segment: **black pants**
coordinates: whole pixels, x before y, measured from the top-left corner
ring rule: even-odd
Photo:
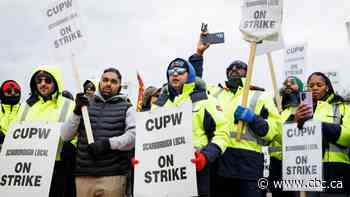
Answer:
[[[54,170],[51,182],[49,197],[76,197],[75,181],[74,177],[72,173],[68,174],[68,172],[65,163],[62,161],[56,161],[55,163]]]
[[[211,197],[262,197],[266,194],[265,193],[264,191],[259,189],[257,183],[257,181],[253,180],[247,180],[228,178],[218,176],[213,179]]]
[[[76,195],[75,178],[74,174],[75,166],[75,159],[76,151],[74,145],[73,145],[69,142],[65,142],[62,149],[61,154],[61,161],[56,161],[55,164],[51,183],[49,197],[75,197]]]
[[[197,176],[197,184],[198,196],[201,197],[205,197],[209,196],[210,192],[210,167],[207,165],[204,169],[196,174]]]
[[[51,182],[50,189],[49,197],[61,197],[65,196],[65,192],[66,188],[65,184],[66,176],[64,170],[64,163],[61,161],[56,161],[54,167],[52,178]]]

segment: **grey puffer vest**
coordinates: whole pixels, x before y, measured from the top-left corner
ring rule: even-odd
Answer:
[[[82,118],[78,130],[78,136],[76,168],[75,173],[78,176],[104,176],[125,175],[130,169],[130,158],[131,152],[129,151],[111,150],[105,154],[94,158],[93,155],[88,152],[88,146],[86,134]],[[116,96],[106,101],[97,96],[91,99],[88,108],[90,120],[95,142],[96,141],[122,135],[125,131],[125,127],[126,113],[130,105],[125,98]]]

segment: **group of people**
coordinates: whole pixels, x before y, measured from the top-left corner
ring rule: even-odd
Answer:
[[[199,39],[196,52],[187,59],[177,58],[170,62],[166,72],[167,82],[161,87],[148,87],[145,91],[141,111],[148,111],[161,107],[178,106],[187,101],[192,101],[192,125],[193,145],[195,149],[193,161],[197,171],[198,196],[227,197],[231,196],[250,197],[266,196],[266,191],[259,189],[257,181],[263,177],[264,161],[262,146],[269,146],[271,158],[269,179],[273,181],[282,179],[282,155],[281,151],[283,124],[296,122],[301,126],[311,118],[322,122],[323,164],[324,180],[329,181],[342,180],[343,188],[328,188],[321,192],[310,192],[307,196],[348,196],[350,188],[350,161],[349,157],[350,137],[350,109],[348,103],[340,96],[336,94],[328,77],[320,72],[312,73],[304,84],[299,78],[291,76],[286,79],[280,92],[282,99],[282,109],[278,109],[273,95],[269,95],[263,88],[250,85],[247,108],[241,105],[243,91],[248,65],[242,61],[235,60],[226,68],[226,80],[223,84],[215,85],[206,84],[202,78],[204,70],[204,54],[210,45],[203,42]],[[21,88],[14,80],[5,81],[1,86],[0,140],[1,144],[11,123],[29,121],[62,122],[61,134],[50,191],[50,197],[75,196],[81,197],[110,196],[120,197],[132,196],[133,167],[137,169],[138,160],[134,153],[135,139],[137,135],[135,115],[136,111],[127,96],[121,93],[122,74],[114,67],[104,69],[99,82],[89,81],[84,82],[84,92],[76,94],[75,99],[64,89],[59,68],[51,66],[42,66],[35,70],[30,81],[30,97],[20,104]],[[94,143],[88,143],[81,108],[87,105],[94,139]],[[312,107],[300,101],[300,92],[307,90],[312,92],[313,103]],[[269,187],[273,197],[285,196],[297,196],[297,192],[286,192],[279,188]],[[245,125],[239,141],[236,141],[238,121],[243,121]],[[205,36],[205,32],[200,35]]]

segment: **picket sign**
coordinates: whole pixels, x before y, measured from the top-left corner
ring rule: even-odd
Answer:
[[[276,51],[280,50],[284,48],[284,41],[281,31],[278,35],[277,41],[264,40],[260,43],[257,44],[256,55],[257,56],[264,55],[270,52]]]
[[[258,42],[264,40],[277,40],[281,28],[282,20],[283,0],[267,0],[263,1],[249,0],[244,0],[242,8],[242,19],[240,25],[240,30],[243,35],[245,40],[252,42]]]
[[[49,38],[49,46],[55,58],[59,60],[62,59],[68,59],[71,55],[71,50],[76,54],[80,53],[85,47],[86,43],[86,36],[82,25],[80,20],[81,18],[78,7],[78,0],[57,0],[55,1],[50,1],[47,7],[44,11],[47,27]]]
[[[28,122],[24,122],[22,123],[16,123],[12,124],[7,133],[0,155],[0,177],[1,181],[0,186],[0,195],[6,197],[48,197],[49,195],[50,186],[60,137],[60,128],[62,123]]]
[[[282,175],[284,183],[289,183],[289,185],[283,183],[283,191],[322,191],[324,186],[321,184],[323,180],[322,163],[322,141],[321,122],[313,120],[309,120],[304,123],[303,128],[299,129],[297,123],[288,124],[284,124],[282,139],[282,151],[283,155],[282,168]]]
[[[248,63],[248,67],[246,79],[243,89],[242,106],[247,108],[249,89],[252,77],[254,61],[255,60],[257,43],[266,40],[277,40],[280,32],[282,20],[282,16],[283,0],[268,0],[264,1],[248,0],[244,0],[242,8],[242,17],[240,25],[240,31],[242,32],[244,39],[250,43],[250,51]],[[237,129],[236,141],[240,141],[240,138],[244,125],[243,121],[239,121]]]
[[[48,25],[48,33],[50,37],[50,47],[52,50],[54,56],[58,59],[71,59],[72,67],[74,73],[74,77],[76,82],[76,87],[78,92],[82,92],[81,83],[80,85],[79,69],[78,65],[74,62],[75,55],[81,52],[84,47],[86,42],[85,37],[80,20],[80,15],[78,11],[78,0],[59,0],[57,1],[50,2],[48,6],[45,10],[45,15]],[[87,108],[85,105],[82,109],[82,113],[86,132],[89,144],[94,142],[91,126],[88,114]]]
[[[305,77],[306,71],[306,59],[307,43],[300,43],[296,44],[290,45],[285,46],[284,59],[284,77],[286,78],[290,76],[294,76],[297,77],[303,81],[306,80],[306,75]]]
[[[135,147],[135,158],[140,162],[135,166],[134,179],[134,197],[161,197],[198,196],[197,189],[196,172],[195,165],[190,161],[194,156],[194,147],[192,141],[192,102],[186,102],[179,106],[173,107],[161,107],[151,111],[136,113],[136,123],[137,133]]]

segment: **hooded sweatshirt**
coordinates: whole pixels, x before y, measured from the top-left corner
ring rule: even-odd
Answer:
[[[64,90],[63,85],[62,76],[60,71],[57,67],[51,66],[42,66],[37,68],[31,78],[30,82],[31,96],[27,99],[25,103],[21,105],[19,112],[16,119],[16,122],[52,122],[50,123],[63,122],[72,113],[74,106],[74,102],[62,96],[61,92]],[[36,87],[35,78],[36,74],[41,71],[44,71],[50,74],[56,86],[56,88],[49,99],[46,100],[41,96],[39,94]],[[62,142],[60,142],[56,157],[56,160],[60,160],[60,153],[62,146]]]

